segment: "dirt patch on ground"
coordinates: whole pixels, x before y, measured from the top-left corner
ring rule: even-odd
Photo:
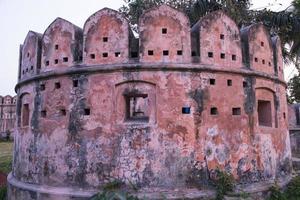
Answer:
[[[7,182],[7,175],[4,173],[0,172],[0,187],[3,186],[5,186]]]

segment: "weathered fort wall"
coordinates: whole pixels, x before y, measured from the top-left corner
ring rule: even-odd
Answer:
[[[139,22],[139,38],[135,38],[126,19],[118,12],[105,8],[92,15],[86,22],[82,29],[61,18],[57,18],[46,30],[43,35],[30,31],[20,49],[19,81],[16,87],[17,94],[17,125],[15,133],[15,142],[13,170],[8,179],[10,184],[9,199],[25,199],[82,198],[86,198],[99,190],[106,183],[117,179],[134,185],[142,191],[158,188],[162,190],[174,190],[178,188],[187,188],[206,183],[208,178],[218,168],[232,173],[238,182],[245,185],[259,184],[258,189],[264,188],[275,179],[280,180],[288,179],[291,172],[291,157],[287,118],[286,85],[283,79],[283,67],[280,38],[271,36],[262,24],[254,24],[239,30],[234,21],[221,11],[216,11],[202,18],[191,29],[188,18],[182,13],[164,5],[149,10],[142,15]],[[195,173],[202,177],[197,179]]]

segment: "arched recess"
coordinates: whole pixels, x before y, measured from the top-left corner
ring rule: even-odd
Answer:
[[[162,5],[158,7],[155,7],[147,11],[140,17],[139,24],[139,36],[140,62],[158,62],[181,63],[190,63],[191,59],[191,54],[190,23],[188,18],[185,14],[174,9],[166,5]]]
[[[32,107],[32,101],[31,96],[30,94],[26,92],[21,94],[18,100],[17,107],[17,123],[18,127],[24,128],[30,126],[31,112],[33,108]]]
[[[136,80],[138,81],[127,81],[119,83],[115,85],[115,110],[116,120],[118,124],[130,124],[135,123],[152,124],[156,123],[157,116],[156,101],[156,85],[152,83],[146,81],[142,81]]]
[[[256,103],[256,111],[257,115],[256,119],[258,128],[259,127],[268,127],[277,128],[278,126],[278,119],[277,114],[278,102],[275,91],[269,88],[265,87],[259,87],[255,89]]]

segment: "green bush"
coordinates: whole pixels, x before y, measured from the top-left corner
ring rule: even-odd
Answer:
[[[6,199],[7,191],[7,187],[5,186],[1,187],[0,188],[0,200],[5,200]]]
[[[286,189],[285,193],[287,197],[287,199],[292,200],[300,200],[300,176],[296,176],[298,177],[293,178],[291,182],[287,185],[287,189]]]
[[[228,192],[232,192],[234,188],[235,180],[234,182],[234,177],[230,174],[229,173],[218,170],[216,170],[216,175],[214,179],[213,180],[213,184],[215,185],[217,194],[216,196],[216,200],[222,200],[224,197]]]

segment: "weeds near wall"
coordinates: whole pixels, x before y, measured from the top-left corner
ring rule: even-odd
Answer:
[[[300,176],[296,176],[298,177],[293,178],[290,183],[286,186],[286,189],[282,191],[277,184],[271,187],[270,192],[270,198],[269,196],[268,200],[300,200]]]
[[[5,186],[1,187],[0,188],[0,200],[5,200],[6,199],[7,191],[7,187]]]
[[[125,184],[123,182],[119,181],[115,181],[108,183],[104,186],[103,191],[97,194],[90,199],[91,200],[139,200],[138,198],[132,195],[124,189]]]
[[[215,172],[215,175],[213,179],[212,180],[214,185],[216,189],[216,200],[220,200],[224,199],[224,197],[228,192],[232,192],[234,188],[235,183],[234,178],[231,174],[227,173],[228,172],[220,171],[218,168]]]

